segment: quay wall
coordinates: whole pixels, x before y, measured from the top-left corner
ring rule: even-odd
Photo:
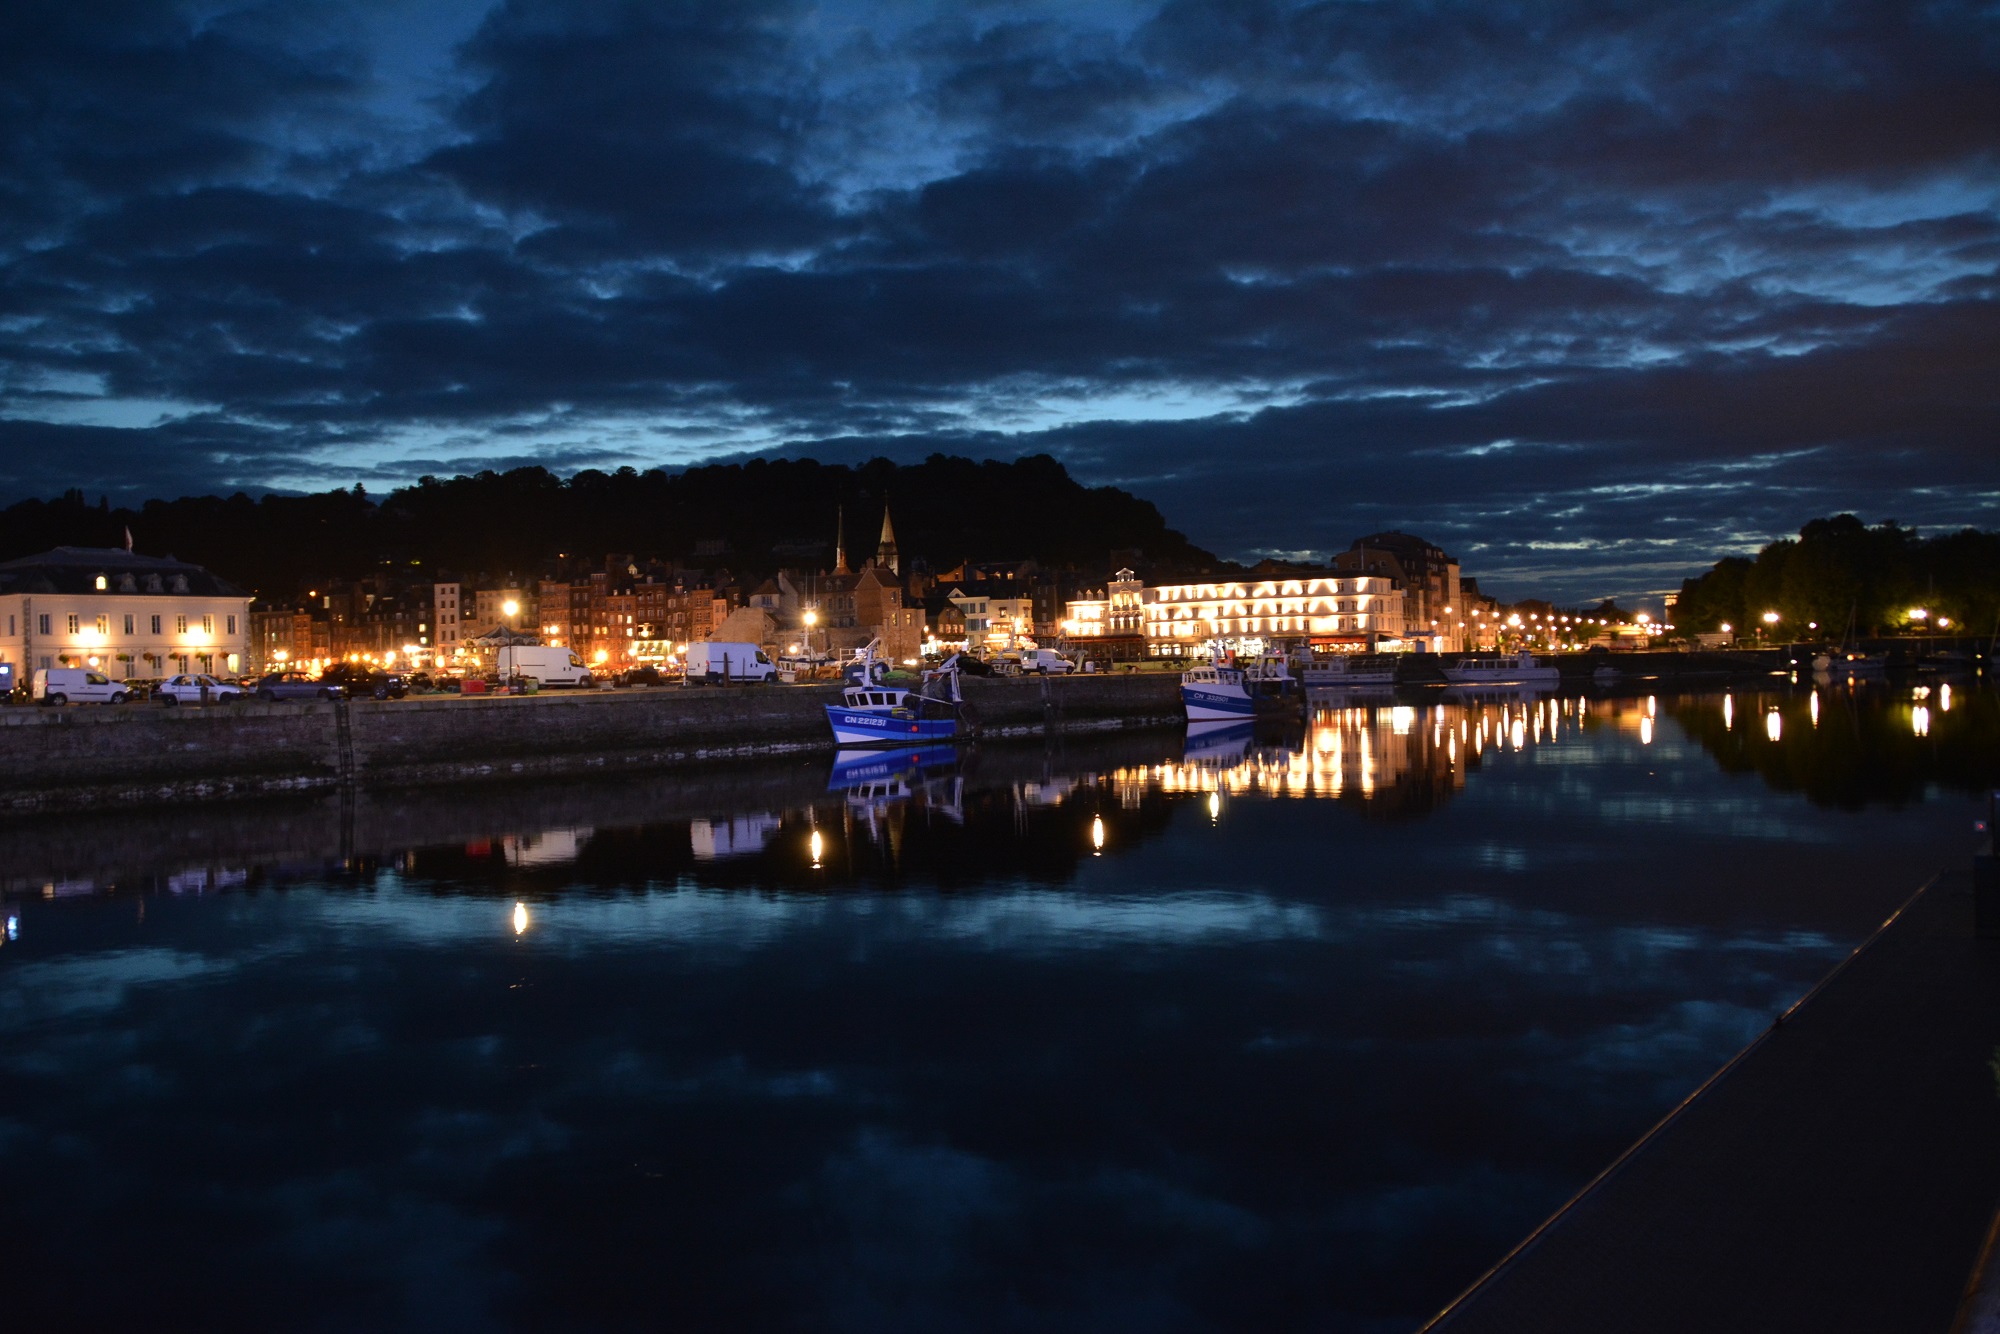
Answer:
[[[823,685],[559,692],[499,697],[426,696],[394,701],[241,702],[224,705],[0,709],[0,812],[88,808],[110,804],[311,791],[349,784],[373,789],[505,777],[547,777],[644,770],[715,758],[832,749],[822,707],[839,699],[839,686]],[[1163,724],[1179,720],[1177,680],[1167,674],[967,681],[964,688],[988,735],[1010,736]]]

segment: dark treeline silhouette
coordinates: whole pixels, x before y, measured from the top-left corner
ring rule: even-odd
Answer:
[[[1715,631],[1725,622],[1743,634],[1762,624],[1763,613],[1776,610],[1781,618],[1776,633],[1781,638],[1837,638],[1846,631],[1851,614],[1858,634],[1876,634],[1912,628],[1909,611],[1918,607],[1929,613],[1928,627],[1948,619],[1951,629],[1970,634],[1992,634],[2000,614],[2000,534],[1972,529],[1926,538],[1891,521],[1870,527],[1850,513],[1807,523],[1797,536],[1768,544],[1754,557],[1725,557],[1704,575],[1685,581],[1673,619],[1682,632]]]
[[[309,495],[209,496],[147,501],[135,510],[94,503],[75,490],[54,501],[28,500],[0,512],[0,560],[58,546],[120,546],[129,527],[139,551],[196,562],[265,596],[286,596],[311,580],[369,575],[389,566],[531,574],[565,555],[590,560],[618,552],[723,565],[740,576],[762,576],[782,566],[831,566],[838,509],[844,510],[847,553],[855,565],[875,552],[886,501],[905,572],[918,560],[939,572],[966,560],[1034,560],[1102,579],[1113,550],[1140,549],[1151,572],[1181,574],[1231,568],[1172,529],[1152,504],[1114,487],[1084,487],[1046,454],[1005,462],[934,456],[915,466],[877,459],[857,467],[802,460],[760,460],[679,471],[587,470],[565,480],[540,467],[421,481],[376,499],[360,488]]]

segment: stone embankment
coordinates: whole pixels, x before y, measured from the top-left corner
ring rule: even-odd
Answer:
[[[836,686],[755,687],[563,692],[500,698],[438,696],[382,701],[94,707],[0,709],[0,813],[357,787],[392,788],[493,778],[579,775],[655,769],[702,759],[832,749],[822,706],[840,697]],[[1137,675],[966,682],[966,692],[990,736],[1078,732],[1173,723],[1181,717],[1175,676]]]

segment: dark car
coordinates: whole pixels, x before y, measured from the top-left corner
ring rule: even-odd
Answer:
[[[403,697],[409,692],[404,676],[352,663],[335,663],[327,668],[320,678],[322,682],[336,685],[350,698],[371,697],[378,700]]]
[[[663,684],[664,678],[658,669],[650,665],[640,665],[620,674],[615,679],[615,684],[622,686],[657,686]]]
[[[308,699],[334,699],[340,697],[342,690],[338,684],[309,677],[299,672],[280,672],[265,675],[257,680],[252,691],[258,699],[266,701]]]

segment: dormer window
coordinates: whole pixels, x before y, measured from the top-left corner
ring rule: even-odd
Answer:
[[[156,574],[152,574],[147,577],[147,584],[146,591],[150,593],[159,593],[163,591],[161,578]]]
[[[135,578],[129,573],[121,575],[119,583],[119,591],[128,593],[137,592],[137,584]]]
[[[176,593],[187,593],[189,590],[188,582],[185,575],[175,575],[173,583],[172,591]]]
[[[108,587],[108,578],[103,574],[97,574],[94,580],[94,587],[96,591],[107,591]]]

